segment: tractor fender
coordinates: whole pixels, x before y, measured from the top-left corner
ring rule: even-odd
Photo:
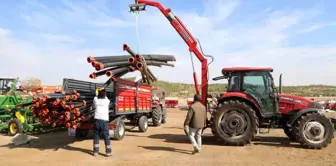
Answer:
[[[256,112],[259,117],[263,117],[262,110],[258,102],[251,96],[250,95],[238,92],[226,92],[225,94],[221,96],[221,97],[218,101],[218,103],[222,103],[227,100],[236,99],[241,100],[249,104]]]
[[[308,109],[304,109],[297,112],[289,117],[288,118],[287,122],[286,123],[287,127],[291,127],[296,120],[301,116],[304,114],[309,113],[315,112],[320,113],[322,114],[320,109],[314,108],[306,108]]]

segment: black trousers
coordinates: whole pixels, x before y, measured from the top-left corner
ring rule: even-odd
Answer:
[[[94,149],[93,147],[94,152],[98,152],[99,150],[99,140],[102,136],[103,138],[105,143],[106,153],[110,153],[111,151],[111,147],[109,135],[109,122],[107,121],[102,120],[98,119],[94,119],[94,124],[93,128],[94,138],[93,145],[94,143]]]

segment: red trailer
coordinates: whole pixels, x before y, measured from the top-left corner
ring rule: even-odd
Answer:
[[[143,84],[139,84],[135,82],[128,80],[122,79],[118,79],[115,83],[106,89],[107,95],[111,102],[110,107],[110,127],[110,137],[116,140],[120,140],[124,137],[125,133],[125,125],[124,120],[128,120],[132,125],[137,125],[141,132],[146,132],[148,128],[148,119],[152,118],[152,121],[160,121],[161,124],[163,114],[162,112],[160,101],[156,100],[152,100],[152,87],[148,85]],[[102,84],[95,83],[70,79],[64,79],[64,84],[63,86],[65,91],[81,89],[81,90],[86,89],[89,91],[95,91],[95,89],[102,87]],[[92,132],[93,126],[92,121],[89,121],[78,124],[75,134],[78,137],[85,137]]]
[[[166,97],[165,100],[165,104],[167,108],[177,108],[178,107],[178,103],[179,101],[177,97]]]

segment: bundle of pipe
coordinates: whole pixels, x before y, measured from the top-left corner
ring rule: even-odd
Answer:
[[[93,96],[89,94],[84,94],[87,96],[83,96],[76,91],[72,91],[71,93],[66,92],[58,93],[54,93],[48,94],[41,96],[34,96],[31,103],[24,104],[19,106],[26,107],[28,105],[33,112],[33,117],[38,117],[42,124],[52,124],[53,127],[60,126],[64,126],[68,128],[76,129],[77,123],[88,120],[88,119],[92,118],[93,114],[93,108],[92,104],[93,100]]]
[[[128,45],[124,44],[123,46],[123,50],[128,52],[132,56],[126,55],[115,56],[95,57],[91,57],[91,56],[87,58],[88,63],[91,63],[94,68],[95,68],[97,72],[91,73],[89,77],[93,79],[99,76],[105,75],[111,78],[104,84],[107,86],[112,82],[129,72],[133,72],[139,70],[141,73],[144,83],[150,84],[152,82],[158,79],[153,75],[152,71],[147,66],[155,66],[159,67],[164,66],[169,66],[174,67],[174,64],[167,63],[170,61],[176,61],[175,57],[171,55],[162,55],[146,54],[142,55],[134,53]]]

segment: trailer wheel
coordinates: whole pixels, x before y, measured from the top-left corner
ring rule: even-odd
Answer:
[[[88,134],[88,130],[76,129],[75,134],[76,138],[86,138]]]
[[[124,138],[125,134],[125,125],[121,117],[117,117],[119,118],[115,119],[116,123],[116,128],[114,132],[114,136],[113,139],[118,140],[122,140]]]
[[[145,116],[141,116],[139,119],[138,123],[139,131],[142,132],[146,132],[148,128],[148,118]]]
[[[152,114],[152,121],[154,126],[160,126],[162,122],[162,112],[161,107],[155,107],[154,109],[153,107]]]
[[[300,144],[305,146],[310,149],[321,149],[326,147],[331,143],[333,138],[334,138],[334,131],[333,125],[330,119],[329,119],[324,115],[317,113],[307,113],[307,114],[300,116],[296,122],[295,123],[294,131],[298,140]]]
[[[23,125],[21,121],[17,119],[13,119],[9,121],[8,126],[8,135],[13,136],[17,134],[18,133],[22,133],[23,131]]]

